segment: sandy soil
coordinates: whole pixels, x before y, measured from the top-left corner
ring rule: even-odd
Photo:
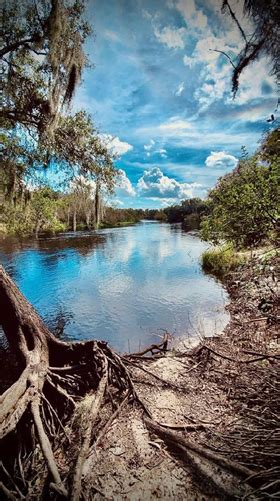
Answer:
[[[276,272],[277,262],[275,258],[268,261],[261,255],[227,279],[226,283],[231,299],[228,309],[232,318],[221,336],[197,340],[196,347],[179,346],[157,360],[139,362],[139,367],[134,369],[134,383],[140,397],[154,420],[196,444],[220,453],[257,472],[276,468],[276,454],[280,455],[280,437],[273,427],[273,415],[280,410],[274,386],[275,374],[279,376],[279,336],[277,332],[277,309],[278,305]],[[138,407],[132,407],[127,403],[97,448],[93,450],[87,461],[84,488],[90,499],[134,500],[150,500],[154,499],[171,500],[238,499],[246,495],[248,499],[265,499],[265,495],[259,491],[251,496],[246,485],[240,485],[240,479],[231,473],[224,471],[212,462],[193,454],[187,462],[183,460],[182,455],[168,446],[162,438],[148,430],[143,419],[143,411]],[[258,401],[257,395],[269,375],[271,381],[263,390],[264,400]],[[201,425],[199,430],[187,430],[188,425]],[[162,379],[157,379],[143,370],[143,368]],[[269,480],[272,484],[279,473],[275,475]],[[273,388],[273,400],[269,388],[270,383]],[[276,492],[273,485],[267,493]],[[257,416],[263,415],[262,421]]]

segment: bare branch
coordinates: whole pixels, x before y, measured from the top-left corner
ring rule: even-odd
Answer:
[[[219,53],[223,55],[227,58],[234,69],[236,68],[236,67],[231,58],[228,54],[223,51],[215,49],[208,49],[211,51]]]
[[[224,10],[226,6],[227,7],[229,11],[232,18],[236,24],[247,46],[248,42],[247,37],[235,14],[232,9],[228,1],[229,0],[224,0],[223,4],[223,8]]]

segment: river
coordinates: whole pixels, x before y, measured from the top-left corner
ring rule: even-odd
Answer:
[[[157,343],[165,330],[174,335],[175,339],[198,335],[211,335],[220,333],[228,321],[228,315],[224,308],[228,296],[219,282],[203,273],[200,264],[200,257],[206,246],[194,232],[185,233],[180,226],[146,221],[129,227],[107,229],[91,232],[68,233],[48,238],[31,239],[19,241],[10,239],[0,242],[0,261],[13,278],[23,293],[53,330],[56,325],[64,326],[63,339],[82,340],[94,338],[107,340],[111,346],[122,352],[139,350],[152,343]]]

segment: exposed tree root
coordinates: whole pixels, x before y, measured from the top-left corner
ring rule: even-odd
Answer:
[[[186,438],[187,433],[214,429],[200,423],[182,424],[156,421],[148,407],[138,395],[133,383],[134,375],[143,372],[144,382],[151,381],[158,385],[168,387],[170,391],[182,393],[185,386],[165,379],[146,368],[143,362],[166,356],[168,336],[158,345],[153,345],[140,353],[121,356],[116,353],[103,341],[68,343],[63,342],[53,336],[4,270],[0,266],[0,321],[10,345],[16,355],[21,371],[17,381],[0,397],[0,454],[3,460],[2,469],[0,463],[0,491],[5,499],[54,500],[69,499],[75,501],[83,498],[84,482],[88,460],[102,444],[108,430],[128,403],[136,403],[142,408],[148,430],[160,436],[171,450],[176,450],[189,470],[213,488],[213,492],[227,499],[250,498],[255,488],[259,491],[262,485],[274,492],[276,480],[265,479],[263,471],[248,468],[239,462],[219,453]],[[195,363],[192,367],[177,359],[189,369],[185,373],[198,369],[203,370],[218,358],[225,364],[234,363],[235,359],[204,345],[189,354]],[[274,362],[275,355],[259,353],[249,353],[264,359]],[[168,429],[182,430],[183,434],[173,432]],[[274,379],[266,383],[274,386]],[[145,357],[151,351],[151,357]]]
[[[55,495],[75,499],[80,499],[82,486],[83,466],[91,448],[95,432],[100,424],[104,427],[111,419],[102,415],[104,408],[108,408],[108,395],[114,401],[116,407],[128,395],[137,398],[131,377],[120,356],[115,353],[103,341],[91,341],[83,343],[65,343],[55,338],[42,322],[35,311],[18,290],[2,267],[0,273],[0,301],[1,307],[0,322],[11,346],[17,355],[23,371],[19,378],[1,397],[0,426],[2,442],[1,456],[10,475],[3,475],[2,491],[6,497],[12,499],[22,492],[22,496],[31,499],[38,499],[43,492],[46,499]],[[40,478],[36,478],[35,471],[40,471]],[[66,449],[71,441],[71,453]]]

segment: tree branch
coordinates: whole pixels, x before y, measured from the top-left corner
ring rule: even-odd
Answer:
[[[229,0],[224,0],[223,3],[223,10],[226,6],[227,7],[229,11],[232,18],[236,24],[247,46],[248,42],[247,37],[235,14],[232,9],[228,1]]]
[[[229,55],[223,51],[215,49],[208,49],[211,51],[219,53],[223,55],[227,58],[234,69],[236,68],[236,67]]]
[[[2,49],[0,51],[0,58],[1,58],[8,53],[16,50],[22,46],[26,46],[29,48],[28,44],[36,41],[37,40],[37,36],[35,34],[33,37],[23,40],[18,41],[13,43],[6,46]]]

